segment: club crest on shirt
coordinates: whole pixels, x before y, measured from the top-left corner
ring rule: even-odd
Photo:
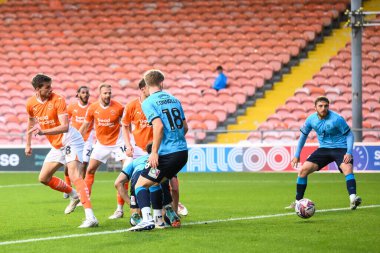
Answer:
[[[150,168],[150,170],[148,174],[148,176],[153,177],[151,178],[157,179],[158,175],[159,177],[160,172],[161,171],[156,168]]]
[[[49,110],[53,109],[53,105],[50,103],[49,102],[47,109]]]
[[[110,111],[111,115],[115,115],[116,112],[113,110]]]

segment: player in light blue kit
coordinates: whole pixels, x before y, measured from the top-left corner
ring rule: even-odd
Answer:
[[[125,202],[130,204],[131,214],[130,222],[132,226],[137,225],[141,220],[139,212],[139,207],[136,201],[135,186],[139,177],[144,169],[147,161],[150,155],[146,155],[138,158],[134,160],[123,168],[118,177],[115,181],[115,187]],[[168,179],[160,185],[154,185],[149,188],[150,195],[152,207],[156,216],[154,218],[156,228],[165,228],[165,224],[163,220],[161,211],[164,205],[168,218],[169,217],[173,218],[169,221],[174,222],[176,215],[172,208],[172,198],[170,192],[169,183]],[[131,180],[130,195],[129,197],[127,191],[123,185]],[[150,154],[152,147],[152,143],[149,143],[146,148],[147,153]]]
[[[301,200],[304,196],[307,184],[307,176],[312,173],[321,169],[332,162],[336,163],[341,173],[345,175],[347,188],[349,195],[350,203],[350,207],[353,211],[360,205],[362,201],[360,197],[356,195],[356,181],[353,172],[353,160],[352,153],[354,141],[354,136],[343,117],[333,111],[329,110],[329,100],[322,96],[315,99],[315,106],[316,112],[309,116],[300,130],[301,134],[298,144],[296,153],[290,164],[296,168],[300,158],[300,154],[309,133],[313,128],[317,135],[320,147],[310,155],[302,166],[298,174],[297,183],[296,200],[286,209],[294,208],[297,201]]]
[[[163,86],[164,76],[162,72],[158,70],[149,70],[144,75],[144,79],[149,90],[150,96],[143,102],[142,107],[144,113],[148,121],[153,126],[153,142],[152,151],[149,156],[148,161],[136,184],[135,189],[138,204],[141,210],[143,221],[129,230],[136,231],[149,230],[154,228],[155,224],[150,212],[150,205],[148,188],[153,185],[157,185],[162,182],[175,176],[183,167],[187,163],[188,153],[187,143],[185,138],[188,128],[180,101],[178,99],[162,90]]]

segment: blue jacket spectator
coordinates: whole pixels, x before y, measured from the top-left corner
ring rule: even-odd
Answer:
[[[227,78],[225,74],[224,75],[222,66],[218,66],[216,69],[216,70],[218,73],[218,75],[215,80],[213,86],[214,89],[218,91],[222,89],[225,89],[227,85]]]

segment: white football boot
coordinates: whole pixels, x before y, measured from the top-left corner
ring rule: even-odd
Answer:
[[[71,198],[69,205],[67,206],[64,212],[65,214],[69,214],[73,212],[78,204],[80,203],[80,201],[79,197],[75,198]]]
[[[84,220],[83,223],[77,228],[84,228],[97,227],[98,225],[99,224],[97,219],[95,218],[97,217],[92,217],[94,218]]]

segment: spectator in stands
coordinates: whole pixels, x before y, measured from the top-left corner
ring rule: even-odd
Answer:
[[[225,89],[227,85],[227,78],[225,74],[223,72],[223,68],[222,66],[218,66],[216,69],[216,70],[218,73],[218,75],[215,80],[212,88],[216,90],[217,91],[222,90],[220,89]]]

